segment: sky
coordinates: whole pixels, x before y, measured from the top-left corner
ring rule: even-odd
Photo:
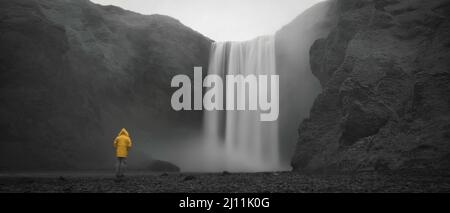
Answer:
[[[114,5],[119,7],[146,15],[155,14],[167,15],[175,18],[179,20],[185,25],[216,41],[240,41],[249,40],[262,35],[269,35],[273,34],[282,27],[287,24],[304,11],[322,0],[90,0],[93,2],[104,5]]]

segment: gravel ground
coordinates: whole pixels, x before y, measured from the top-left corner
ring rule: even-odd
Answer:
[[[283,192],[292,193],[315,192],[434,192],[450,192],[450,174],[434,173],[414,173],[392,174],[365,173],[351,174],[317,175],[309,175],[287,172],[279,173],[147,173],[133,173],[122,179],[116,179],[112,174],[102,173],[88,173],[30,174],[0,174],[0,192],[62,192],[66,193],[79,192],[92,192],[97,193],[110,192],[114,193],[129,192],[147,192],[151,193],[158,192],[217,192],[232,193],[236,192],[251,193],[262,193]]]

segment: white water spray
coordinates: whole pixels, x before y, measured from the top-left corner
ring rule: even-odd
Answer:
[[[211,171],[256,172],[280,170],[280,160],[278,144],[278,121],[264,122],[260,121],[260,110],[246,111],[205,111],[204,129],[205,131],[204,144],[206,159],[204,165],[206,170]],[[275,40],[273,36],[263,36],[250,41],[240,42],[217,42],[212,45],[210,56],[209,74],[219,75],[224,79],[226,75],[276,75],[275,50]],[[225,93],[233,91],[233,88],[224,88]],[[272,84],[269,88],[274,88],[278,90],[278,85],[274,86]],[[237,98],[246,94],[236,94]],[[278,102],[278,97],[270,97],[271,99],[276,98]],[[270,89],[267,94],[271,94]],[[242,91],[246,92],[246,88]]]

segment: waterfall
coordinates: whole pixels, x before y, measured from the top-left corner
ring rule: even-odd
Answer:
[[[261,122],[259,118],[260,110],[245,110],[243,111],[205,111],[204,119],[204,147],[208,157],[204,162],[209,171],[221,171],[225,170],[230,171],[248,172],[271,171],[280,170],[280,162],[278,138],[278,121],[265,122]],[[224,80],[226,75],[274,75],[276,74],[275,51],[275,41],[274,36],[262,36],[250,41],[238,42],[217,42],[213,44],[211,48],[210,59],[208,74],[220,75]],[[233,89],[224,87],[225,93],[233,91]],[[238,98],[246,94],[234,94]],[[246,98],[248,100],[248,92]]]

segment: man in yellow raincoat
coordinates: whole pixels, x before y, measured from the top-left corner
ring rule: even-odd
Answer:
[[[131,148],[132,144],[131,139],[126,129],[122,127],[122,129],[114,141],[114,146],[116,149],[117,164],[116,165],[116,177],[124,177],[123,169],[124,170],[126,166],[126,160],[128,156],[128,150]]]

